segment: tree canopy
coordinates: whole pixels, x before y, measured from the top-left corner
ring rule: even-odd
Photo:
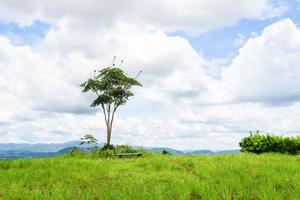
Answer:
[[[81,145],[87,144],[89,148],[90,145],[95,145],[97,144],[97,140],[94,136],[90,134],[86,134],[83,138],[79,139],[81,140],[80,146]]]

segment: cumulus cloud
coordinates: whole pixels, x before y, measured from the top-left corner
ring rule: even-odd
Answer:
[[[54,23],[63,19],[70,20],[76,27],[83,26],[90,29],[100,24],[108,27],[121,21],[132,24],[141,24],[146,27],[159,28],[166,31],[174,31],[201,32],[209,30],[216,27],[222,27],[227,25],[231,25],[237,22],[241,19],[260,19],[278,16],[286,10],[286,6],[275,6],[268,0],[242,0],[238,1],[232,0],[203,0],[199,1],[195,0],[188,0],[184,1],[178,0],[163,0],[156,2],[149,0],[140,1],[138,0],[129,1],[121,0],[103,1],[93,0],[87,2],[80,0],[70,0],[64,1],[56,0],[48,1],[50,0],[18,1],[13,0],[1,2],[0,9],[0,18],[19,22],[23,24],[28,24],[37,19]]]
[[[300,100],[300,91],[298,86],[300,83],[300,70],[299,66],[300,58],[300,30],[289,18],[275,23],[265,28],[261,35],[249,39],[239,51],[239,55],[235,57],[231,65],[227,68],[223,70],[222,76],[223,80],[222,84],[226,84],[230,86],[228,90],[230,96],[239,101],[261,102],[269,104],[285,104],[295,102]]]
[[[79,78],[85,75],[88,76],[86,68],[92,61],[88,61],[80,56],[80,53],[75,55],[71,54],[64,58],[58,57],[50,57],[42,56],[32,51],[29,46],[14,46],[6,39],[0,37],[0,57],[2,58],[0,61],[1,83],[1,93],[4,98],[10,95],[15,98],[8,97],[8,99],[12,99],[20,103],[13,103],[25,109],[39,109],[51,111],[51,110],[58,111],[84,110],[82,106],[82,100],[79,86],[78,86],[83,79]],[[74,70],[73,65],[75,63],[84,67]]]
[[[2,122],[7,124],[1,128],[1,139],[7,141],[59,141],[69,139],[77,139],[81,135],[91,130],[97,130],[97,135],[104,138],[104,131],[101,113],[96,116],[88,106],[92,99],[92,95],[86,97],[81,94],[79,84],[89,77],[93,69],[102,61],[108,65],[111,63],[112,53],[118,52],[126,58],[126,63],[123,67],[129,74],[134,75],[142,66],[143,72],[142,81],[145,87],[145,91],[137,91],[140,99],[153,102],[153,96],[166,92],[167,98],[156,98],[159,105],[170,96],[186,95],[191,86],[197,89],[192,83],[197,83],[193,77],[200,78],[205,77],[200,66],[203,60],[184,38],[167,36],[164,32],[158,31],[154,32],[138,31],[130,26],[125,29],[117,27],[109,31],[99,30],[95,35],[99,34],[110,38],[115,42],[110,53],[105,52],[110,45],[110,41],[95,36],[94,45],[76,39],[78,32],[69,31],[66,26],[48,33],[45,39],[34,50],[29,46],[14,46],[5,38],[0,38],[1,78],[2,87],[0,91],[3,103],[2,105],[9,113],[2,112]],[[139,119],[140,130],[149,130],[154,119],[146,119],[148,123],[143,122]],[[95,124],[91,129],[86,129],[84,124],[93,117]],[[158,118],[155,122],[161,125],[155,130],[158,138],[163,129],[163,125]],[[132,118],[126,119],[118,119],[124,121],[133,128],[135,122]],[[115,137],[116,141],[127,141],[125,135],[120,132],[121,138]],[[163,85],[163,91],[156,91],[159,84]],[[84,120],[80,114],[90,114]],[[123,131],[122,127],[117,126],[116,132]],[[120,34],[110,34],[115,30]],[[172,132],[170,125],[168,132]],[[17,102],[11,101],[12,97]],[[185,82],[189,78],[191,82]],[[75,47],[81,45],[80,49]],[[185,74],[183,78],[180,73]],[[154,91],[148,93],[149,89]],[[131,30],[133,34],[129,34]]]

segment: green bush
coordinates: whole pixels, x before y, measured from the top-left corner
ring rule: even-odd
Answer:
[[[99,150],[95,150],[91,152],[93,158],[110,158],[115,156],[115,150],[113,149],[97,149]]]
[[[11,168],[11,162],[5,161],[7,162],[0,162],[0,170],[7,170]]]
[[[124,153],[132,153],[143,152],[145,151],[141,148],[134,148],[129,145],[118,145],[116,146],[112,146],[109,148],[103,148],[92,151],[92,157],[97,158],[97,157],[102,158],[109,158],[113,157],[117,154]]]
[[[71,151],[67,153],[72,157],[78,157],[82,155],[83,153],[78,147],[74,147],[70,150]]]
[[[115,151],[118,155],[118,153],[135,153],[140,152],[140,149],[138,149],[134,148],[129,145],[118,145],[115,147]]]
[[[107,150],[112,149],[112,150],[116,148],[111,144],[107,144],[105,143],[103,147],[102,146],[101,150]]]
[[[86,158],[112,158],[116,156],[116,154],[125,153],[136,153],[140,152],[145,153],[144,149],[140,148],[136,148],[132,147],[129,145],[122,145],[112,146],[114,145],[107,146],[107,145],[100,149],[97,149],[95,148],[90,151],[86,151],[83,149],[78,148],[76,147],[72,148],[70,152],[67,154],[69,155],[67,156],[79,158],[77,157]]]
[[[239,144],[242,152],[249,152],[258,154],[268,152],[272,152],[288,154],[295,155],[300,153],[300,137],[287,137],[270,135],[266,135],[262,134],[258,131],[255,133],[250,132],[250,136],[243,138]]]
[[[167,150],[163,150],[162,153],[164,155],[172,155],[172,153]]]

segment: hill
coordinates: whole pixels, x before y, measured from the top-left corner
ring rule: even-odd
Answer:
[[[0,161],[0,173],[1,177],[0,186],[0,199],[6,200],[17,199],[37,199],[41,200],[54,199],[82,199],[86,200],[93,199],[126,199],[130,200],[153,199],[173,200],[178,199],[271,199],[300,199],[300,156],[276,155],[277,154],[254,155],[248,154],[208,156],[194,155],[168,156],[146,153],[143,157],[128,159],[105,159],[73,158],[69,156],[24,160]]]
[[[182,151],[170,148],[153,147],[148,147],[150,148],[145,148],[146,151],[153,152],[157,152],[161,153],[164,149],[165,150],[173,154],[174,155],[181,155],[185,153]]]
[[[151,148],[145,148],[146,151],[155,152],[163,152],[161,151],[166,150],[168,151],[174,155],[192,154],[212,155],[225,154],[236,154],[240,153],[240,150],[235,149],[231,150],[214,151],[210,150],[202,149],[204,150],[196,150],[182,151],[170,148],[161,148],[153,147]]]
[[[209,150],[196,150],[192,151],[186,153],[188,154],[199,154],[212,155],[216,154],[216,152]]]
[[[0,143],[0,151],[12,151],[10,150],[22,151],[27,152],[25,151],[32,152],[56,152],[69,147],[79,146],[80,142],[81,141],[68,141],[70,142],[62,143],[38,143],[34,144],[24,143]]]
[[[70,149],[74,147],[78,147],[83,148],[79,145],[81,141],[72,141],[64,143],[45,143],[29,144],[25,143],[21,144],[12,143],[2,144],[0,142],[0,159],[8,159],[27,158],[50,157],[60,155],[70,151]],[[174,155],[193,154],[215,155],[220,154],[234,154],[239,153],[239,150],[233,150],[217,151],[205,150],[183,151],[178,150],[170,148],[154,147],[146,147],[145,150],[151,152],[160,152],[160,153],[164,150],[168,151]],[[100,144],[98,146],[100,147],[104,144]]]
[[[12,159],[29,158],[36,158],[47,157],[51,157],[60,155],[65,154],[70,151],[73,147],[67,147],[65,148],[60,150],[56,152],[35,152],[20,150],[14,150],[4,151],[0,151],[0,160],[3,159]]]

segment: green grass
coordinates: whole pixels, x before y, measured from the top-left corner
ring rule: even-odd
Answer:
[[[294,156],[270,154],[260,155],[243,154],[237,155],[199,156],[165,156],[151,154],[141,158],[125,159],[98,159],[61,157],[26,160],[0,161],[0,199],[73,199],[139,199],[159,199],[163,200],[188,199],[270,199],[300,199],[300,156]]]

